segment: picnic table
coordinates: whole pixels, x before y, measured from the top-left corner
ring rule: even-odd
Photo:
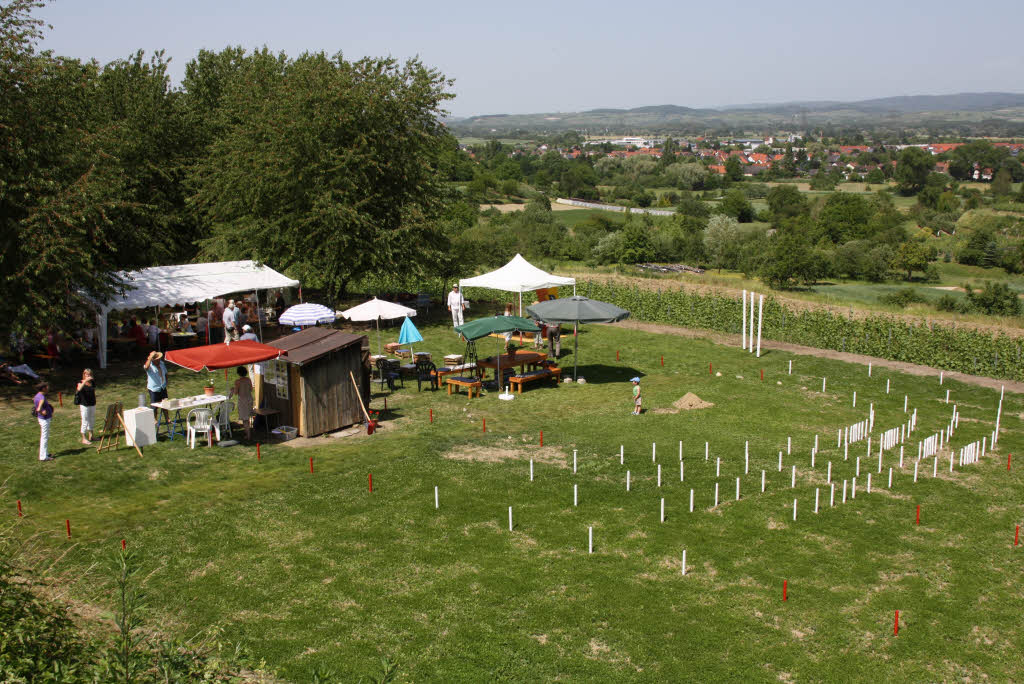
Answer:
[[[521,371],[524,367],[528,366],[532,369],[542,365],[547,358],[547,352],[518,350],[511,354],[502,354],[500,357],[500,365],[503,369],[508,368],[519,367]],[[487,358],[478,360],[476,364],[477,368],[486,369],[494,369],[497,373],[498,361],[499,357],[493,356]]]

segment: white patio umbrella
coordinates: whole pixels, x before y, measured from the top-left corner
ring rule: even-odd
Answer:
[[[303,304],[294,305],[283,312],[279,319],[280,323],[286,325],[308,326],[320,324],[333,323],[336,317],[335,312],[329,308],[320,304],[308,303],[301,303]]]
[[[382,345],[380,329],[380,319],[390,320],[405,317],[411,317],[416,315],[416,310],[394,303],[379,299],[375,297],[369,301],[346,310],[337,312],[337,314],[353,321],[376,321],[378,330],[379,352],[382,353]]]

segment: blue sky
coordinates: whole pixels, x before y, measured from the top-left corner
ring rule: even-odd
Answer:
[[[947,0],[898,2],[873,0],[845,3],[781,0],[771,3],[722,0],[697,4],[651,0],[624,2],[464,2],[385,2],[226,0],[56,0],[36,14],[53,26],[42,45],[60,54],[108,62],[141,50],[164,49],[173,60],[171,72],[176,84],[198,50],[237,45],[252,48],[263,46],[295,56],[304,51],[342,52],[348,58],[389,55],[402,59],[417,56],[455,81],[449,109],[455,115],[573,111],[602,107],[631,107],[660,104],[707,107],[746,103],[828,99],[851,100],[898,95],[993,91],[1024,92],[1024,50],[1020,46],[1024,1],[994,0],[979,4]]]

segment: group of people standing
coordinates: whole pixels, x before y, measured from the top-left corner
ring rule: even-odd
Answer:
[[[95,380],[91,369],[86,368],[83,372],[81,380],[77,382],[74,403],[79,406],[81,422],[80,427],[81,443],[87,445],[91,444],[94,430],[96,399],[95,389]],[[36,386],[36,393],[33,399],[33,416],[37,419],[40,429],[39,461],[53,461],[53,456],[49,451],[49,440],[51,423],[54,413],[54,406],[48,401],[49,384],[45,381]]]

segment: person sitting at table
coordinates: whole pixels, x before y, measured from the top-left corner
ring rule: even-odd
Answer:
[[[245,366],[238,366],[237,371],[238,377],[228,395],[229,401],[232,396],[238,396],[237,408],[239,420],[242,424],[245,431],[245,437],[248,441],[251,437],[251,418],[253,407],[253,387]]]
[[[258,336],[254,333],[251,325],[246,324],[242,326],[243,333],[240,338],[240,340],[247,340],[259,342]]]
[[[194,332],[190,321],[187,315],[180,317],[178,324],[179,331],[183,333],[190,333]]]

